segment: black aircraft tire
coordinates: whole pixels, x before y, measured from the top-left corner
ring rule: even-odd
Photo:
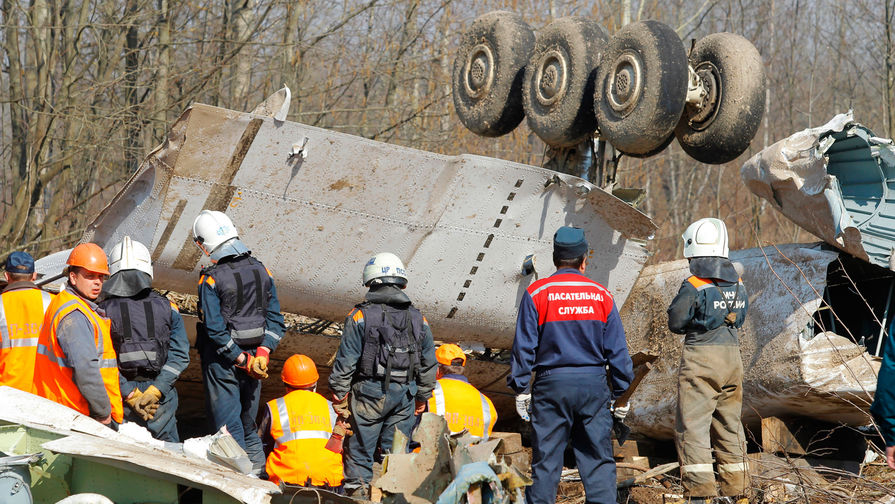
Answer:
[[[593,108],[593,85],[597,67],[607,39],[606,31],[595,21],[579,17],[565,17],[556,20],[538,32],[533,52],[526,68],[523,91],[523,102],[529,127],[547,144],[554,147],[569,147],[577,145],[592,135],[596,128],[596,123]]]
[[[716,33],[703,38],[696,43],[690,56],[690,63],[709,92],[701,110],[688,105],[675,131],[679,143],[685,152],[698,161],[710,164],[719,164],[732,161],[746,150],[759,127],[764,111],[765,77],[761,57],[754,45],[742,36],[730,33]]]
[[[688,75],[687,56],[680,38],[670,27],[654,19],[628,24],[611,37],[600,64],[595,87],[595,110],[600,135],[620,151],[632,155],[645,155],[659,149],[678,124],[686,102]]]
[[[672,131],[668,136],[661,144],[651,151],[643,153],[629,153],[619,150],[623,154],[635,158],[648,158],[658,154],[665,150],[672,142],[675,138],[675,135]]]
[[[510,132],[522,121],[524,114],[522,103],[522,84],[524,73],[535,39],[533,31],[520,15],[505,11],[493,11],[476,18],[469,29],[463,34],[453,66],[452,77],[453,102],[461,123],[472,132],[487,137],[497,137]]]

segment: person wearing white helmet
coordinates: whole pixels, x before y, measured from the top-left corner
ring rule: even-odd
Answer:
[[[724,222],[715,218],[703,218],[691,224],[683,234],[685,258],[689,259],[690,277],[686,279],[668,309],[668,326],[672,332],[685,335],[679,375],[675,436],[685,496],[691,502],[710,502],[718,493],[712,459],[714,454],[721,496],[744,498],[748,484],[745,435],[741,420],[743,367],[739,347],[738,331],[744,322],[748,306],[748,295],[739,275],[728,257],[728,234]]]
[[[407,272],[401,260],[393,253],[381,253],[372,257],[365,265],[362,277],[363,285],[369,288],[363,303],[356,305],[346,318],[340,344],[329,379],[329,387],[333,393],[334,407],[343,420],[350,420],[354,435],[345,440],[344,469],[344,490],[352,496],[366,496],[372,476],[373,456],[378,444],[384,451],[390,450],[396,428],[410,438],[416,414],[423,412],[435,385],[436,356],[432,333],[426,320],[404,291],[407,284]]]
[[[153,270],[149,251],[143,244],[126,236],[111,250],[109,269],[111,276],[103,285],[104,300],[98,304],[111,321],[111,337],[117,356],[122,396],[124,400],[124,420],[146,427],[156,439],[179,443],[175,414],[178,406],[178,396],[174,384],[189,364],[189,342],[177,305],[151,289]]]
[[[193,236],[196,244],[214,263],[201,271],[198,290],[199,320],[196,345],[200,356],[206,393],[206,407],[215,431],[224,426],[246,452],[253,464],[253,473],[263,476],[265,457],[255,421],[260,403],[261,380],[267,378],[269,354],[276,349],[286,330],[272,275],[238,238],[238,233],[230,218],[220,211],[202,210],[193,223]]]

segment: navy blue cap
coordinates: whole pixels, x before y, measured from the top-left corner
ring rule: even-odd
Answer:
[[[30,274],[35,272],[35,265],[33,257],[28,253],[21,251],[17,251],[10,253],[5,262],[5,271],[16,274]]]
[[[555,259],[574,259],[586,255],[588,251],[588,245],[583,230],[575,227],[563,226],[558,229],[554,236],[554,250],[553,254]]]

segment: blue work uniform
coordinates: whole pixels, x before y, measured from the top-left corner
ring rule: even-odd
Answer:
[[[206,391],[206,407],[215,431],[224,426],[248,455],[256,472],[263,471],[265,458],[255,421],[260,403],[261,382],[249,376],[245,370],[236,367],[236,362],[242,351],[254,355],[259,345],[274,351],[286,331],[272,276],[262,263],[247,254],[222,257],[215,265],[203,270],[198,286],[198,306],[200,322],[197,333],[197,343]]]
[[[426,402],[435,386],[435,371],[436,363],[434,341],[428,324],[423,317],[419,338],[419,367],[412,372],[413,376],[401,378],[393,374],[390,379],[377,373],[368,374],[362,371],[365,346],[365,335],[371,322],[365,321],[363,309],[355,308],[346,318],[340,344],[329,379],[329,388],[338,397],[343,397],[350,392],[351,421],[354,435],[346,438],[343,457],[346,493],[368,486],[373,476],[372,468],[374,454],[378,445],[385,451],[390,451],[396,427],[409,438],[414,424],[415,401]],[[393,285],[372,286],[365,298],[367,303],[379,304],[405,311],[408,318],[411,302],[403,290]]]
[[[526,502],[530,504],[555,503],[562,468],[564,449],[570,439],[585,490],[587,503],[614,503],[616,499],[616,471],[610,436],[612,424],[609,401],[625,392],[633,379],[633,370],[620,317],[610,292],[601,285],[572,268],[562,268],[551,276],[535,282],[524,291],[519,308],[508,384],[517,394],[532,391],[532,484],[526,492]],[[533,386],[529,384],[533,370],[536,376]]]
[[[154,385],[162,395],[156,412],[151,420],[146,421],[125,402],[125,420],[145,427],[157,439],[172,442],[179,442],[175,415],[178,407],[178,395],[174,385],[180,375],[189,366],[189,341],[177,305],[150,289],[146,289],[136,295],[127,297],[110,297],[99,303],[111,320],[111,334],[116,350],[119,367],[119,377],[122,397],[127,398],[136,388],[142,392]]]
[[[890,335],[884,343],[882,363],[880,369],[873,403],[870,410],[881,432],[887,447],[895,446],[895,343]]]

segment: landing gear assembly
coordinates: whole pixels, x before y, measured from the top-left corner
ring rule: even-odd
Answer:
[[[660,153],[676,138],[682,149],[699,162],[718,165],[735,159],[747,149],[758,128],[764,111],[765,79],[761,56],[747,39],[732,33],[713,33],[694,43],[689,53],[673,29],[653,19],[629,24],[610,37],[598,23],[582,17],[559,18],[535,34],[519,15],[504,11],[494,11],[477,18],[465,34],[454,64],[453,87],[455,107],[463,125],[479,135],[494,137],[511,132],[526,116],[529,127],[549,146],[549,168],[587,178],[598,185],[612,184],[615,170],[604,170],[604,156],[613,167],[621,155],[647,157]],[[582,159],[590,159],[591,169],[582,169]],[[589,155],[581,156],[582,148],[590,149]]]

